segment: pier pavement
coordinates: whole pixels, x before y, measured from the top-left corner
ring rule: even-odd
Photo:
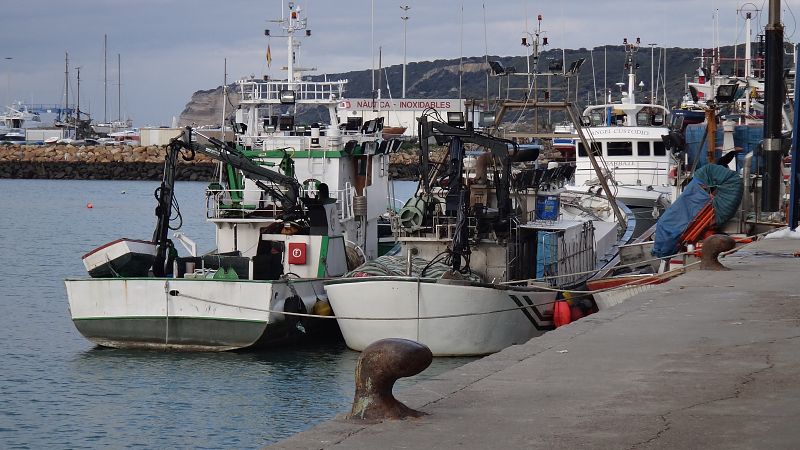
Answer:
[[[429,414],[419,419],[370,423],[347,422],[343,415],[276,444],[273,448],[376,449],[534,449],[538,448],[707,449],[800,448],[800,268],[800,258],[793,256],[800,248],[799,239],[768,239],[755,242],[721,260],[731,271],[717,272],[694,270],[616,306],[535,338],[523,345],[514,346],[394,394],[409,406]]]

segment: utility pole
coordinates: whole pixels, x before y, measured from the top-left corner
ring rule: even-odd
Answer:
[[[406,98],[406,63],[407,35],[407,22],[409,18],[408,11],[411,7],[407,5],[403,5],[399,7],[402,9],[406,15],[400,17],[403,21],[404,34],[403,57],[403,62],[402,85],[402,98]]]

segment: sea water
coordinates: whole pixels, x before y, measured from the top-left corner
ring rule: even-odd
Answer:
[[[359,354],[334,341],[261,352],[237,353],[181,353],[97,348],[78,333],[70,319],[63,279],[86,276],[80,257],[95,247],[119,238],[150,239],[155,227],[155,181],[0,180],[0,413],[0,448],[256,448],[275,442],[350,410],[354,388],[354,368]],[[200,252],[214,248],[213,226],[206,222],[204,183],[178,182],[176,188],[183,233],[197,242]],[[466,358],[437,358],[431,367],[418,376],[397,383],[399,388],[427,379],[470,361]],[[407,183],[396,190],[410,194],[412,186]]]

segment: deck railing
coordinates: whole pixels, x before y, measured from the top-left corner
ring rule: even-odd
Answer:
[[[215,189],[206,191],[206,200],[207,219],[236,218],[260,218],[269,219],[282,217],[283,210],[277,201],[260,189]],[[330,198],[335,198],[340,222],[348,221],[354,216],[353,209],[353,197],[355,193],[355,189],[350,183],[346,183],[344,189],[329,191]],[[300,195],[313,198],[318,194],[316,187],[312,185],[304,190]]]
[[[316,82],[308,81],[302,81],[290,82],[286,80],[274,81],[266,81],[253,79],[239,81],[240,91],[240,103],[244,104],[251,103],[281,103],[281,93],[288,91],[294,91],[294,102],[321,103],[329,103],[341,99],[344,92],[344,87],[347,82],[346,80]]]

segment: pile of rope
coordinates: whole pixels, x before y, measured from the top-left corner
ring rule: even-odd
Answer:
[[[442,278],[443,274],[451,272],[451,266],[440,260],[428,261],[420,257],[413,257],[411,263],[411,275],[407,271],[407,258],[401,257],[384,255],[374,260],[365,263],[344,275],[345,278],[380,276],[406,276],[437,279]],[[478,275],[473,273],[459,275],[470,280],[479,282],[482,281]]]

